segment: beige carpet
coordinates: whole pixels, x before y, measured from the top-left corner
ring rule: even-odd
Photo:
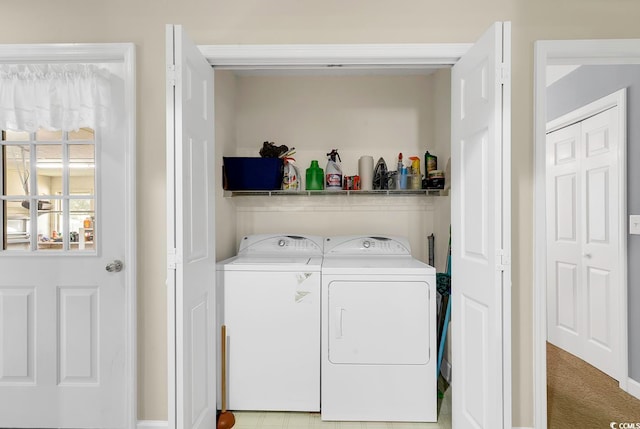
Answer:
[[[583,428],[588,429],[609,428],[611,422],[621,423],[623,422],[640,423],[640,401],[618,388],[618,382],[587,363],[547,342],[547,403],[548,429]]]

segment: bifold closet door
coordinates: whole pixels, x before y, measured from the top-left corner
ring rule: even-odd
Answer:
[[[617,259],[618,255],[618,212],[617,195],[618,179],[617,162],[619,139],[616,128],[618,108],[614,107],[574,124],[547,134],[547,303],[548,341],[586,361],[611,376],[617,378],[617,354],[619,346],[619,330],[617,312],[619,296]]]

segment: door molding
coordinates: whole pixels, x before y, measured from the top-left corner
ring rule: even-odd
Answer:
[[[136,71],[135,45],[131,43],[98,43],[94,44],[0,44],[0,63],[45,63],[49,62],[62,63],[122,63],[124,75],[125,132],[126,146],[124,173],[126,186],[125,223],[124,227],[125,237],[125,259],[127,267],[124,271],[126,292],[125,297],[126,330],[125,371],[126,395],[125,428],[135,429],[137,425],[137,348],[136,303],[137,289],[136,278],[137,274],[136,253],[136,128],[136,87],[135,83]]]
[[[539,429],[547,429],[546,364],[546,334],[547,330],[546,315],[546,196],[546,135],[548,130],[546,116],[546,66],[551,65],[595,65],[640,64],[640,39],[614,39],[612,40],[559,40],[537,41],[535,45],[534,68],[534,247],[534,398],[534,428]],[[624,246],[623,252],[625,256],[620,277],[624,285],[621,290],[626,303],[628,297],[627,292],[626,245],[627,241],[626,226],[626,163],[620,166],[622,181],[620,192],[621,207],[620,234],[620,247]],[[627,310],[626,305],[622,310],[621,317],[624,321],[624,339],[621,343],[621,353],[625,361],[624,374],[620,381],[620,387],[626,391],[628,383],[628,355]],[[626,158],[626,143],[620,147],[624,152],[619,155]],[[556,128],[561,127],[560,122],[552,125]],[[626,127],[621,135],[626,139]],[[622,114],[623,119],[627,118]]]
[[[359,69],[402,68],[422,68],[449,67],[456,63],[474,44],[414,44],[302,45],[198,45],[199,50],[214,69],[252,70],[267,69],[311,69],[335,71],[336,66]],[[503,377],[503,421],[506,428],[511,426],[512,407],[510,394],[512,382],[511,363],[511,294],[509,286],[503,295],[503,310],[504,323],[501,343],[506,364],[502,369]],[[169,426],[173,427],[176,414],[176,390],[175,375],[176,371],[175,350],[171,350],[171,345],[175,345],[175,297],[170,290],[168,294],[168,354]],[[511,132],[509,117],[505,117],[504,134]],[[167,70],[167,77],[169,84],[173,78],[173,70]],[[503,192],[509,193],[511,184],[506,182]],[[510,222],[507,228],[509,236],[504,239],[510,243]],[[507,41],[503,49],[510,49],[510,41]],[[510,213],[510,207],[503,207],[504,213]],[[504,152],[505,159],[510,159],[510,152]],[[506,267],[505,272],[510,274],[510,267]],[[170,254],[169,261],[174,257]]]

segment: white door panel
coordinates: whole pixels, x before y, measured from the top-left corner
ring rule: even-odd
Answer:
[[[502,208],[510,206],[508,187],[510,161],[508,157],[510,141],[503,121],[508,120],[509,98],[509,84],[502,72],[507,71],[510,61],[508,43],[510,28],[508,24],[497,23],[487,32],[453,68],[452,75],[452,357],[452,367],[456,368],[456,375],[453,379],[453,428],[501,428],[510,425],[509,413],[503,409],[503,400],[510,395],[503,383],[503,366],[510,367],[507,356],[502,354],[504,325],[503,294],[510,285],[510,277],[505,273],[503,263],[510,250],[508,210]]]
[[[547,135],[547,244],[548,272],[547,279],[548,295],[547,312],[549,341],[588,362],[615,378],[617,373],[618,334],[616,309],[619,297],[617,264],[618,244],[618,203],[616,199],[618,186],[617,155],[618,146],[617,125],[618,108],[614,107]]]
[[[329,361],[334,364],[367,364],[426,365],[432,356],[430,349],[431,338],[429,331],[430,320],[429,285],[424,282],[407,281],[387,282],[332,281],[328,286],[329,306]]]
[[[43,153],[60,155],[50,163],[59,166],[57,171],[45,171],[36,164],[29,167],[34,178],[30,194],[32,203],[44,193],[57,198],[51,210],[37,210],[37,204],[30,204],[24,214],[31,221],[32,240],[21,249],[14,249],[8,240],[0,240],[0,387],[0,427],[77,428],[121,428],[129,425],[128,406],[131,399],[129,357],[128,331],[134,322],[130,320],[130,274],[135,260],[125,258],[131,234],[135,238],[135,221],[126,217],[136,211],[129,206],[131,187],[124,172],[128,163],[128,126],[122,122],[127,109],[123,81],[124,66],[114,63],[111,69],[112,113],[106,126],[93,130],[81,128],[82,143],[74,132],[50,132],[51,140],[45,145],[37,132],[22,142],[35,160]],[[6,182],[0,203],[0,217],[12,218],[15,197]],[[122,272],[107,272],[104,268],[115,259],[123,261]],[[86,157],[83,173],[71,168],[80,153]],[[77,222],[78,213],[93,218],[89,227]],[[10,163],[0,167],[6,169],[7,175],[0,174],[0,181],[11,182]],[[57,241],[53,240],[53,228],[68,232]],[[0,151],[15,144],[7,133]],[[79,231],[82,237],[73,240],[72,234]]]
[[[320,411],[320,272],[248,271],[224,271],[224,321],[229,339],[228,356],[228,408],[235,410],[265,410]]]
[[[213,71],[196,46],[189,40],[182,27],[169,25],[167,29],[168,116],[168,221],[170,233],[168,239],[169,257],[168,285],[173,289],[170,293],[170,329],[175,328],[174,344],[169,344],[170,366],[175,352],[175,374],[170,373],[169,387],[175,386],[176,395],[170,404],[170,426],[183,429],[215,427],[215,371],[217,359],[214,352],[215,331],[214,304],[215,259],[214,210]]]

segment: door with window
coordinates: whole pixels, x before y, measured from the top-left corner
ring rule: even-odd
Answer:
[[[130,393],[128,379],[130,373],[128,339],[131,322],[127,306],[129,302],[127,230],[131,211],[126,208],[130,191],[125,170],[128,141],[123,123],[125,107],[122,79],[117,73],[111,75],[109,91],[113,91],[107,126],[83,127],[69,131],[39,128],[34,131],[2,130],[0,140],[0,343],[0,427],[77,428],[118,428],[127,426]]]

